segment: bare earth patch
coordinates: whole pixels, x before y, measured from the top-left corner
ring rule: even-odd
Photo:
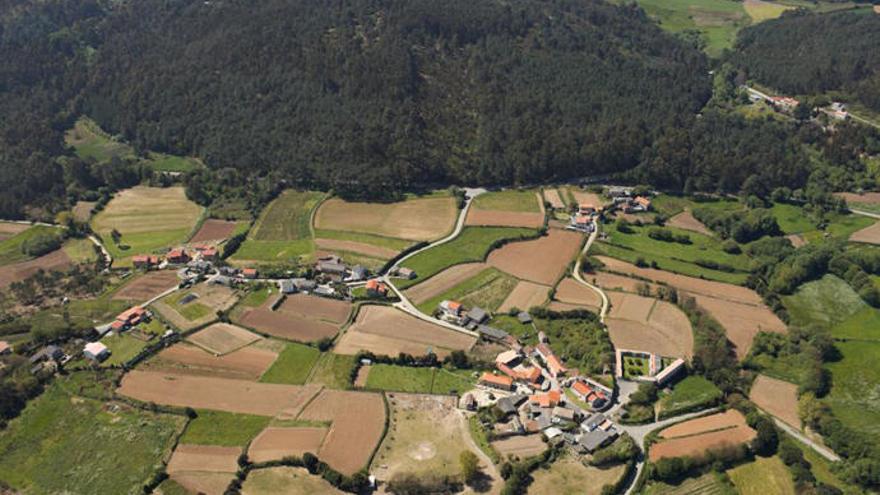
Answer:
[[[844,199],[848,202],[871,204],[880,204],[880,192],[866,192],[861,194],[846,192],[839,192],[833,194]]]
[[[617,292],[609,292],[613,307],[609,317],[606,321],[611,339],[616,348],[646,351],[666,357],[691,358],[693,346],[693,336],[690,323],[686,315],[678,308],[667,302],[645,297]]]
[[[171,288],[177,286],[180,281],[175,271],[171,270],[165,270],[161,271],[151,271],[142,276],[137,278],[130,282],[119,290],[113,295],[113,299],[118,300],[146,301],[158,295]]]
[[[146,402],[177,406],[209,409],[266,416],[276,416],[295,417],[303,406],[317,393],[320,387],[316,386],[300,386],[256,383],[251,381],[222,378],[189,376],[164,372],[156,372],[133,370],[125,375],[117,392],[125,396]]]
[[[181,472],[170,476],[174,481],[185,488],[192,493],[210,495],[223,495],[231,481],[235,477],[235,473],[225,473],[193,472]]]
[[[696,434],[719,430],[746,425],[745,418],[738,410],[730,409],[722,413],[718,413],[693,419],[668,427],[660,432],[660,437],[667,439],[690,436]]]
[[[558,189],[552,188],[544,189],[544,199],[550,204],[552,208],[559,209],[565,208],[566,205],[561,196]]]
[[[484,270],[488,265],[484,263],[467,263],[452,266],[420,283],[406,290],[405,295],[415,304],[420,304],[447,291]]]
[[[572,278],[567,278],[562,280],[558,286],[554,297],[559,301],[567,304],[585,306],[595,309],[600,309],[602,302],[601,298],[597,292],[581,284]]]
[[[547,300],[550,287],[526,281],[520,281],[514,288],[498,309],[499,312],[506,312],[512,308],[518,308],[522,310],[527,310],[532,307],[539,306]]]
[[[850,237],[850,241],[874,244],[880,244],[880,222],[876,222],[870,226],[853,233]]]
[[[69,256],[65,253],[63,249],[58,249],[52,252],[34,259],[0,267],[0,288],[4,288],[15,282],[23,280],[33,275],[41,269],[47,271],[64,271],[73,264]]]
[[[172,475],[176,473],[190,471],[234,473],[239,469],[237,461],[242,449],[238,447],[229,447],[202,445],[180,444],[175,450],[167,467],[168,473]]]
[[[342,231],[358,232],[417,241],[427,241],[441,238],[454,227],[457,211],[454,198],[449,196],[418,198],[396,203],[373,203],[349,202],[336,198],[323,202],[316,213],[315,220],[315,228]]]
[[[658,301],[652,298],[639,296],[638,295],[619,292],[610,292],[608,295],[611,301],[610,317],[636,321],[647,321],[655,305]]]
[[[251,443],[248,448],[248,455],[253,462],[264,462],[272,460],[279,460],[288,456],[300,457],[307,452],[317,454],[327,433],[327,428],[319,427],[268,427],[261,432]]]
[[[516,456],[522,459],[539,454],[546,450],[547,446],[542,439],[541,434],[529,434],[531,435],[513,436],[504,439],[491,442],[491,444],[499,453],[503,457]]]
[[[491,252],[487,260],[489,264],[518,278],[547,285],[553,285],[564,273],[568,264],[574,259],[583,241],[583,235],[574,232],[555,229],[550,229],[547,235],[534,240],[509,243],[498,249]]]
[[[663,441],[651,446],[649,457],[652,462],[665,457],[680,457],[684,456],[695,457],[702,455],[708,450],[714,450],[748,443],[756,436],[756,432],[747,426],[743,425],[724,430],[705,433],[692,436]]]
[[[760,408],[797,429],[801,429],[801,420],[798,413],[798,398],[797,385],[762,375],[758,375],[749,392],[749,398]]]
[[[222,356],[216,356],[198,347],[184,343],[179,343],[163,350],[153,359],[144,364],[143,369],[170,371],[185,374],[256,380],[270,367],[277,357],[277,353],[266,349],[262,349],[251,346],[242,348]]]
[[[666,223],[669,226],[691,231],[709,236],[714,236],[713,232],[693,216],[689,210],[685,210],[669,219]]]
[[[261,339],[262,337],[242,328],[226,323],[216,323],[187,337],[188,341],[208,351],[217,355],[223,355],[246,346]]]
[[[286,298],[277,311],[287,314],[296,315],[314,319],[325,320],[333,323],[340,324],[344,323],[347,319],[352,307],[350,303],[345,301],[303,294],[294,294]]]
[[[544,215],[540,213],[511,211],[483,210],[471,209],[468,213],[466,220],[466,225],[471,226],[501,226],[514,227],[537,228],[543,226]]]
[[[571,187],[570,190],[575,200],[579,204],[590,204],[596,207],[601,206],[607,202],[607,200],[603,199],[599,194],[586,191],[576,187]]]
[[[341,354],[355,354],[360,350],[368,350],[377,354],[395,356],[401,352],[419,356],[425,354],[429,349],[440,357],[444,357],[454,350],[469,350],[477,339],[471,336],[417,319],[391,307],[370,305],[362,307],[356,319],[336,345],[334,352]]]
[[[607,272],[600,272],[586,276],[588,280],[592,279],[596,285],[606,290],[619,290],[633,293],[638,292],[639,287],[643,285],[648,285],[652,291],[657,289],[658,285],[633,278],[619,275]]]
[[[371,365],[363,365],[358,369],[358,373],[352,385],[356,388],[365,388],[371,368]]]
[[[809,243],[802,235],[798,234],[791,234],[785,237],[791,242],[793,247],[798,248]]]
[[[319,238],[314,241],[319,248],[334,251],[345,251],[352,252],[379,259],[386,260],[392,258],[398,254],[398,251],[391,249],[364,243],[353,241],[333,239]]]
[[[332,425],[318,453],[318,457],[338,471],[350,475],[365,467],[382,436],[386,419],[385,404],[380,394],[325,389],[313,400],[308,405],[300,414],[299,419],[317,421],[331,421]]]
[[[230,238],[236,227],[236,222],[213,219],[207,219],[202,224],[197,233],[190,239],[189,243],[201,243],[215,241],[220,241]]]
[[[312,342],[336,335],[339,329],[337,325],[277,311],[262,308],[258,308],[246,312],[240,319],[241,324],[267,334],[281,338],[301,342]]]

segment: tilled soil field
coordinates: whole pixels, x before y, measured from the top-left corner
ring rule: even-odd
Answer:
[[[491,444],[499,453],[503,457],[512,456],[516,456],[523,459],[529,457],[540,454],[546,450],[547,446],[543,441],[540,434],[532,434],[521,436],[512,436],[504,439],[491,442]]]
[[[190,376],[165,372],[157,372],[134,370],[125,375],[117,392],[127,397],[146,402],[184,407],[200,408],[266,416],[284,415],[293,418],[300,410],[318,391],[321,387],[311,386],[300,386],[256,383],[251,381],[222,378]]]
[[[501,226],[516,227],[537,228],[543,226],[544,215],[540,213],[511,211],[481,210],[471,209],[468,213],[466,220],[466,225],[471,226]]]
[[[156,358],[146,363],[144,367],[153,370],[163,370],[186,374],[256,380],[270,367],[277,357],[277,353],[269,350],[252,347],[246,347],[222,356],[215,356],[198,347],[184,343],[180,343],[165,349],[158,354]]]
[[[880,244],[880,222],[877,222],[872,225],[856,232],[851,235],[849,241],[858,242],[874,244]]]
[[[317,455],[322,460],[338,471],[350,475],[365,467],[382,437],[385,428],[386,414],[384,402],[380,394],[325,389],[313,400],[308,405],[299,416],[300,420],[331,421],[332,425]]]
[[[225,473],[191,472],[180,472],[169,477],[186,489],[189,493],[210,495],[223,495],[234,477],[235,473]]]
[[[860,194],[847,192],[840,193],[834,193],[836,196],[841,197],[848,202],[855,203],[876,204],[880,204],[880,192],[868,192]]]
[[[322,203],[315,215],[315,227],[319,229],[359,232],[418,241],[422,240],[426,241],[441,238],[453,228],[458,214],[454,199],[450,196],[420,198],[394,203],[369,203],[349,202],[336,198],[330,199]]]
[[[301,457],[304,453],[309,452],[317,455],[328,430],[321,427],[268,427],[259,434],[250,444],[248,450],[248,456],[254,462],[263,462],[281,459],[288,456]]]
[[[69,256],[65,253],[63,249],[58,249],[50,253],[31,260],[0,267],[0,288],[4,288],[14,283],[25,279],[33,275],[41,269],[47,271],[64,271],[73,264]]]
[[[666,223],[669,226],[691,231],[709,236],[713,235],[712,231],[710,230],[703,224],[693,216],[691,212],[686,210],[670,218]]]
[[[550,204],[552,208],[558,209],[562,209],[566,207],[566,205],[561,196],[558,189],[553,188],[544,189],[544,199]]]
[[[406,352],[415,355],[423,355],[430,349],[439,356],[444,356],[452,350],[469,350],[476,340],[474,337],[417,319],[391,307],[370,305],[362,307],[356,319],[337,344],[334,351],[340,354],[356,354],[359,349],[368,350],[375,353],[394,356],[401,352]]]
[[[585,279],[589,281],[594,281],[594,284],[606,290],[620,290],[633,293],[637,292],[639,287],[643,285],[649,286],[653,292],[659,285],[649,282],[647,282],[633,278],[603,271],[598,273],[585,275]]]
[[[180,281],[175,271],[171,270],[163,270],[161,271],[152,271],[131,281],[119,290],[113,295],[113,299],[120,300],[145,301],[150,299],[177,285]]]
[[[450,267],[420,283],[406,290],[405,294],[413,303],[418,305],[451,289],[468,279],[479,273],[489,266],[484,263],[465,263]]]
[[[230,238],[236,227],[236,222],[213,219],[207,219],[202,224],[197,233],[190,239],[189,243],[201,243],[215,241],[220,241]]]
[[[229,447],[202,445],[180,444],[175,450],[167,466],[167,472],[172,475],[176,473],[189,471],[233,473],[239,469],[237,459],[241,453],[241,447]]]
[[[260,308],[246,312],[240,319],[241,324],[273,336],[300,342],[314,342],[326,337],[334,337],[338,332],[338,325],[324,322],[268,309]]]
[[[665,457],[697,457],[705,455],[706,451],[746,444],[756,436],[756,432],[745,425],[723,430],[667,440],[654,444],[650,449],[649,457],[652,462]]]
[[[318,238],[314,241],[319,248],[331,251],[342,251],[351,252],[383,260],[387,260],[397,255],[399,251],[383,247],[370,244],[353,241],[334,239]]]
[[[558,301],[569,304],[591,307],[597,309],[601,307],[602,302],[601,298],[597,292],[579,283],[575,280],[571,278],[566,278],[561,281],[556,290],[555,297]]]
[[[321,297],[302,294],[294,294],[286,298],[277,311],[287,314],[297,315],[309,318],[324,320],[338,324],[344,323],[347,319],[352,307],[350,303],[345,301]]]
[[[520,281],[514,288],[498,309],[499,312],[506,312],[512,308],[518,308],[522,310],[527,310],[532,307],[539,306],[547,300],[550,287],[526,281]]]
[[[0,222],[0,240],[4,240],[12,237],[28,229],[31,225],[23,223],[4,222]]]
[[[797,429],[801,429],[801,421],[798,411],[798,387],[794,384],[762,375],[758,375],[749,392],[749,399],[760,408]]]
[[[607,323],[611,340],[617,348],[646,351],[668,357],[690,358],[693,347],[693,336],[690,323],[686,315],[679,309],[670,303],[651,298],[620,292],[608,292],[612,302],[612,308]]]
[[[690,436],[696,434],[740,426],[746,426],[745,417],[738,411],[731,409],[722,413],[718,413],[693,419],[668,427],[660,432],[660,437],[667,439]]]
[[[217,355],[223,355],[246,346],[261,339],[262,337],[242,328],[226,323],[216,323],[189,336],[186,340],[208,351]]]
[[[583,235],[574,232],[556,229],[550,229],[547,235],[534,240],[509,243],[498,249],[491,252],[487,261],[491,265],[518,278],[546,285],[552,285],[563,275],[569,263],[573,261],[583,241]]]

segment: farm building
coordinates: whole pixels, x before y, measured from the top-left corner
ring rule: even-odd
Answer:
[[[472,394],[466,394],[462,399],[460,403],[460,407],[467,410],[472,411],[476,410],[477,406],[477,402]]]
[[[12,352],[12,348],[8,342],[6,341],[0,341],[0,356],[4,355],[9,354]]]
[[[495,360],[496,364],[502,364],[510,366],[515,366],[520,361],[521,357],[519,353],[513,350],[507,350],[497,355]]]
[[[116,322],[122,323],[122,326],[116,326],[122,328],[127,325],[132,326],[136,325],[143,321],[147,320],[149,318],[149,314],[143,307],[135,306],[119,314],[116,318]],[[114,329],[120,329],[115,327],[114,327]]]
[[[203,245],[199,245],[194,248],[199,254],[202,260],[211,261],[217,261],[219,258],[219,251],[216,247],[212,246]]]
[[[416,272],[409,268],[401,267],[396,270],[396,276],[405,279],[410,280],[416,278]]]
[[[778,109],[782,111],[793,111],[799,104],[798,100],[790,97],[772,96],[770,98],[771,103]]]
[[[334,255],[330,255],[318,259],[315,267],[318,272],[334,281],[342,281],[348,272],[348,267],[343,263],[342,258]]]
[[[532,319],[531,315],[527,312],[526,311],[522,311],[517,314],[517,318],[520,323],[523,324],[527,324],[532,323]]]
[[[95,362],[101,362],[109,356],[110,352],[106,345],[99,342],[91,342],[86,344],[83,351],[84,356],[88,359]]]
[[[246,268],[242,270],[241,274],[244,278],[249,279],[256,279],[258,275],[258,273],[257,269],[253,268]]]
[[[555,378],[559,377],[564,376],[567,370],[556,355],[551,354],[546,360],[547,366],[551,376]]]
[[[481,375],[479,382],[481,385],[502,390],[512,390],[513,386],[513,381],[510,377],[496,375],[486,372]]]
[[[588,216],[593,214],[597,212],[597,206],[590,203],[582,203],[578,205],[578,209],[577,213],[581,216]]]
[[[596,429],[586,434],[582,435],[578,442],[579,449],[588,453],[591,453],[611,442],[618,434],[614,431],[605,431],[600,429]]]
[[[372,279],[367,282],[365,286],[366,291],[369,296],[374,297],[384,297],[388,294],[388,289],[387,285],[383,283],[376,279]]]
[[[284,279],[279,282],[279,289],[282,294],[292,294],[296,292],[296,287],[292,280],[288,279]]]
[[[571,216],[569,228],[578,231],[587,233],[591,233],[594,227],[593,221],[591,217],[587,215],[578,214]]]
[[[505,340],[508,336],[507,332],[484,325],[478,325],[477,330],[481,337],[488,341],[499,342]]]
[[[650,199],[642,196],[638,196],[633,199],[629,201],[624,205],[623,209],[625,213],[629,213],[646,212],[650,210],[652,204]]]
[[[355,265],[351,270],[349,274],[345,277],[345,281],[350,282],[354,282],[361,281],[366,279],[368,275],[368,270],[363,266],[359,265]]]
[[[612,186],[607,189],[607,195],[611,198],[626,198],[632,196],[632,188],[628,187],[618,186]]]
[[[314,290],[317,286],[317,282],[313,280],[302,278],[295,278],[291,280],[295,287],[299,291],[310,291]]]
[[[472,307],[466,314],[466,320],[477,324],[481,324],[488,319],[488,315],[485,310],[478,307]]]
[[[44,361],[51,360],[57,361],[63,359],[65,355],[62,349],[54,345],[48,345],[30,357],[29,360],[30,364],[40,363]]]
[[[132,263],[135,269],[148,269],[154,266],[157,266],[160,262],[159,257],[154,255],[137,255],[132,258]]]
[[[556,422],[563,421],[575,421],[576,414],[574,410],[563,407],[557,406],[553,408],[552,416]]]
[[[189,254],[183,249],[173,249],[166,254],[166,259],[169,263],[176,264],[180,264],[187,263],[190,259]]]
[[[674,361],[654,377],[658,387],[662,387],[668,383],[676,376],[685,369],[685,364],[684,360],[679,358]]]

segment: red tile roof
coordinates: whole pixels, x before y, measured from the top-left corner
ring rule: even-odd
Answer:
[[[571,388],[578,394],[582,396],[586,396],[593,391],[589,386],[582,382],[576,381]]]
[[[485,372],[480,378],[480,382],[489,384],[502,386],[508,388],[512,387],[514,381],[510,378],[505,376],[495,375],[491,373]]]

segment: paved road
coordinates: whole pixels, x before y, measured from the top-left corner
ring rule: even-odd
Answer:
[[[860,215],[877,219],[880,219],[880,214],[865,211],[851,208],[848,209],[851,213]]]
[[[773,419],[778,427],[801,442],[807,445],[819,454],[830,461],[835,462],[839,461],[841,458],[831,450],[807,437],[791,426],[774,417]]]
[[[575,264],[573,276],[580,283],[598,293],[602,300],[602,304],[599,315],[600,321],[604,323],[609,306],[609,299],[602,289],[589,283],[583,278],[581,269],[582,259],[588,252],[592,244],[595,240],[598,234],[598,223],[594,222],[595,227],[593,231],[590,235],[583,249],[579,254]]]
[[[434,318],[419,311],[413,303],[407,298],[403,292],[395,286],[392,278],[386,273],[380,278],[393,290],[400,300],[400,302],[394,304],[393,306],[417,318],[430,323],[435,324],[454,331],[477,337],[478,333],[470,331],[462,327]],[[457,237],[463,229],[466,217],[475,197],[487,191],[484,189],[480,188],[478,189],[465,189],[467,199],[465,204],[460,213],[453,232],[449,235],[409,254],[401,258],[389,271],[390,272],[397,268],[406,260],[419,253],[451,241]]]

